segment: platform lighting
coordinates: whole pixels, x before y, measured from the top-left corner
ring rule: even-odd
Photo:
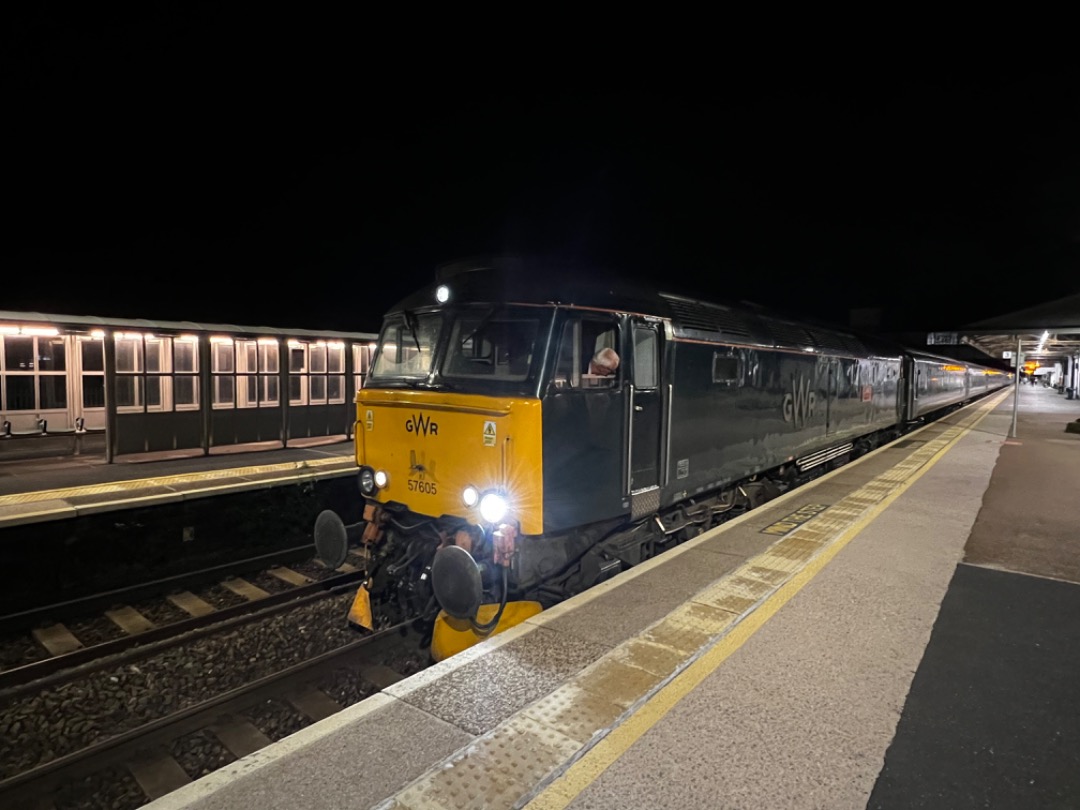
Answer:
[[[275,338],[265,337],[261,337],[257,339],[257,343],[261,345],[278,345],[278,340]]]
[[[19,326],[0,325],[0,334],[6,334],[17,335],[19,332]]]
[[[59,335],[59,330],[54,327],[41,327],[23,326],[19,328],[21,334],[29,336],[42,336],[51,337]]]
[[[212,343],[226,343],[233,344],[233,338],[228,336],[211,336],[210,341]],[[183,340],[190,338],[181,337],[177,340]]]

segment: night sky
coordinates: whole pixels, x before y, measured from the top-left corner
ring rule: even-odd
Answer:
[[[754,60],[708,52],[683,60],[673,44],[663,56],[633,48],[596,54],[583,45],[492,37],[415,39],[400,27],[352,24],[330,18],[257,20],[158,4],[136,15],[34,11],[8,27],[3,40],[6,153],[0,310],[359,331],[376,331],[382,312],[443,263],[474,255],[509,254],[537,258],[574,273],[628,277],[708,300],[747,301],[843,325],[852,309],[882,307],[883,330],[945,330],[1080,291],[1080,141],[1077,130],[1078,73],[1073,65],[881,55],[759,54]]]

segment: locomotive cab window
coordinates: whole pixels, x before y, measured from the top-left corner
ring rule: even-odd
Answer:
[[[590,389],[594,388],[609,389],[617,386],[622,372],[620,367],[618,329],[614,317],[574,316],[567,319],[562,326],[553,384],[558,389]]]
[[[649,389],[657,387],[659,381],[658,376],[658,334],[655,328],[640,326],[634,326],[634,384],[640,389]]]
[[[431,371],[435,347],[442,324],[443,313],[427,313],[418,315],[407,313],[387,324],[380,338],[371,375],[373,379],[415,379],[427,377]]]
[[[530,312],[501,307],[459,313],[454,321],[442,373],[446,378],[472,378],[493,381],[518,382],[525,380],[532,365],[539,324],[538,317]]]

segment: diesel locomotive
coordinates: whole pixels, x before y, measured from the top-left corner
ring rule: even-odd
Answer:
[[[384,317],[369,378],[356,397],[355,445],[363,519],[348,526],[332,511],[318,515],[314,543],[327,565],[339,566],[351,546],[364,558],[367,575],[348,614],[351,624],[368,630],[412,617],[431,623],[431,653],[439,660],[901,435],[918,422],[1009,384],[1010,373],[914,350],[880,339],[794,320],[754,306],[712,303],[629,285],[558,281],[545,274],[491,264],[446,272],[393,307]],[[617,367],[601,369],[592,361],[601,353],[617,356]]]

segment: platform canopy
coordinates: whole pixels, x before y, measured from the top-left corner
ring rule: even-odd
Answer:
[[[1018,348],[1026,360],[1034,360],[1043,366],[1061,362],[1064,366],[1068,358],[1080,359],[1080,293],[1010,313],[972,323],[952,332],[934,332],[927,336],[927,345],[972,345],[990,357],[1005,359],[1014,358]]]

